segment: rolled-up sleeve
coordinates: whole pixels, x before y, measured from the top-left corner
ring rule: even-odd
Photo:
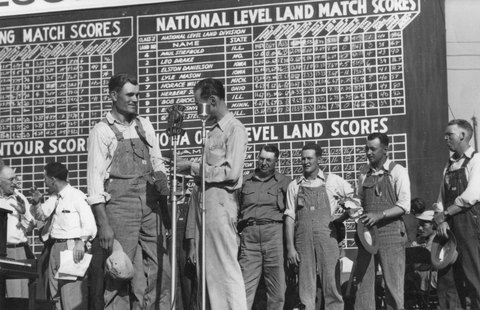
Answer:
[[[468,183],[467,187],[455,200],[455,205],[462,207],[469,208],[476,204],[476,203],[480,202],[480,155],[476,154],[472,158],[467,165],[466,170]]]
[[[89,136],[88,141],[87,179],[88,203],[92,205],[100,203],[104,203],[110,200],[110,195],[104,191],[104,181],[106,180],[107,168],[111,161],[108,160],[109,153],[108,138],[108,134],[107,130],[110,130],[106,124],[98,123],[92,130]]]
[[[244,162],[248,137],[244,128],[240,126],[234,126],[227,138],[228,143],[226,144],[225,159],[219,163],[213,164],[206,164],[205,169],[205,178],[207,183],[221,183],[219,182],[235,183],[239,180],[243,173]]]
[[[296,202],[298,193],[299,185],[298,185],[296,180],[293,181],[289,183],[287,190],[286,203],[286,208],[284,212],[284,216],[287,216],[291,218],[295,221],[296,217]]]
[[[402,166],[397,164],[391,171],[391,176],[393,180],[393,184],[394,188],[397,198],[395,205],[403,209],[405,213],[409,213],[410,211],[411,194],[410,189],[410,181],[407,169]]]

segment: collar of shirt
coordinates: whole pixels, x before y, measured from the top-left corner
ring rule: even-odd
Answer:
[[[61,191],[57,193],[57,195],[58,199],[62,198],[62,199],[66,197],[73,187],[69,184],[67,184]]]
[[[373,175],[374,174],[383,174],[385,172],[389,171],[390,163],[392,162],[391,160],[387,158],[387,159],[381,168],[378,169],[378,170],[374,168],[374,167],[369,164],[369,171],[371,171]]]
[[[114,124],[115,122],[119,124],[124,125],[124,124],[119,121],[115,118],[111,112],[110,110],[106,115],[105,117],[107,121],[110,125]],[[135,118],[131,121],[133,122],[135,119]]]
[[[319,168],[316,178],[318,178],[324,181],[325,183],[325,176],[322,170],[320,169]],[[298,177],[297,182],[299,185],[307,181],[307,180],[303,174],[302,175]]]
[[[461,157],[458,158],[454,158],[455,154],[451,155],[449,159],[450,162],[457,162],[463,158],[465,157],[470,159],[472,158],[475,151],[473,147],[470,146],[464,153]]]
[[[234,118],[234,117],[233,113],[229,112],[218,122],[216,123],[212,126],[212,129],[218,126],[223,132],[225,128],[227,123],[232,119]]]
[[[258,170],[257,168],[254,173],[252,173],[244,177],[246,182],[248,180],[254,179],[261,182],[266,182],[273,178],[275,178],[276,181],[279,181],[279,173],[280,172],[276,171],[270,176],[268,178],[262,179],[257,176],[255,172],[257,172]]]

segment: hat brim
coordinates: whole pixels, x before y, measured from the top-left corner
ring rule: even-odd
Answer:
[[[376,225],[368,227],[361,221],[363,220],[359,220],[357,223],[357,234],[363,248],[368,252],[372,254],[377,254],[378,252],[379,247],[378,240],[378,229]]]
[[[435,236],[432,243],[431,254],[431,261],[432,265],[435,269],[439,270],[443,269],[452,264],[457,260],[458,254],[456,248],[456,239],[453,233],[447,229],[448,239],[445,238],[438,235]],[[443,249],[443,257],[441,257],[442,251]]]

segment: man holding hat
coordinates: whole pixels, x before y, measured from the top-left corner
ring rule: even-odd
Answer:
[[[369,251],[359,242],[355,273],[358,283],[354,309],[375,309],[375,275],[376,269],[374,256],[376,256],[381,267],[385,284],[385,301],[388,309],[404,309],[404,301],[405,249],[407,239],[405,227],[401,218],[403,214],[410,211],[410,182],[407,169],[389,159],[387,155],[389,140],[387,135],[382,133],[372,133],[367,138],[365,150],[369,164],[361,169],[358,184],[358,195],[361,200],[364,211],[359,220],[359,226],[364,225],[368,228],[375,228],[378,235],[374,236],[378,246],[378,251]]]
[[[443,294],[440,286],[446,281],[451,283],[453,278],[459,295],[464,289],[463,287],[466,283],[466,291],[471,301],[471,309],[480,309],[480,224],[479,220],[480,212],[480,155],[468,144],[473,134],[473,129],[467,120],[455,119],[449,122],[444,133],[444,138],[450,151],[453,152],[444,170],[440,193],[435,208],[436,213],[434,219],[439,235],[448,238],[450,229],[457,241],[457,250],[459,255],[457,260],[447,273],[439,275],[439,300]]]
[[[166,250],[159,241],[160,228],[160,216],[159,207],[166,207],[166,198],[169,193],[164,164],[159,145],[152,123],[147,119],[138,115],[139,89],[137,78],[133,75],[126,73],[118,73],[111,77],[108,85],[112,108],[101,121],[96,124],[90,133],[88,141],[87,186],[89,195],[88,200],[94,213],[98,227],[98,236],[92,244],[91,293],[94,297],[93,309],[128,309],[132,308],[155,309],[158,298],[163,307],[170,307],[169,292],[171,288],[167,285],[161,285],[162,292],[157,292],[157,277],[165,278],[165,271],[170,269],[168,260],[165,256]],[[132,262],[135,272],[132,281],[120,281],[110,276],[103,278],[103,261],[112,251],[114,239],[118,241]]]
[[[340,281],[339,264],[340,252],[338,242],[336,238],[337,232],[332,221],[339,202],[351,199],[354,195],[354,191],[351,185],[341,177],[331,173],[324,173],[319,166],[323,151],[319,145],[311,143],[302,147],[301,158],[303,174],[289,184],[287,191],[287,204],[285,212],[285,234],[287,250],[287,261],[289,265],[297,265],[299,269],[299,292],[300,300],[307,310],[315,309],[317,274],[319,275],[324,301],[324,308],[331,310],[344,310],[344,304],[340,290]]]

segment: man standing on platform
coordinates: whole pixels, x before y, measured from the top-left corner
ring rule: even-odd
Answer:
[[[374,255],[370,253],[359,242],[355,273],[358,283],[354,309],[375,309],[375,282],[376,266],[375,262],[377,258],[382,269],[383,277],[385,281],[385,301],[388,309],[403,309],[404,299],[405,253],[407,238],[405,226],[402,220],[402,214],[410,212],[410,182],[407,169],[389,159],[387,154],[389,142],[388,135],[381,133],[373,133],[368,135],[365,150],[369,164],[361,169],[358,184],[358,195],[362,202],[364,213],[359,220],[367,227],[377,226],[378,232],[378,253]]]
[[[274,310],[283,309],[285,298],[286,285],[284,259],[283,214],[285,209],[287,188],[292,179],[276,171],[276,167],[279,157],[279,149],[273,145],[266,145],[261,148],[258,157],[258,161],[256,170],[244,178],[243,184],[240,196],[240,220],[237,227],[241,235],[241,241],[239,261],[242,271],[246,290],[248,310],[252,308],[254,299],[262,273],[265,282],[267,294],[267,309]]]
[[[7,257],[15,260],[34,259],[35,257],[30,248],[27,241],[27,234],[33,229],[34,223],[34,219],[30,211],[30,205],[26,198],[18,191],[16,171],[8,166],[0,166],[0,207],[13,212],[8,214],[7,223]],[[28,298],[28,279],[10,279],[6,281],[6,297],[15,298]]]
[[[440,306],[444,309],[460,308],[460,300],[453,294],[445,294],[455,286],[459,295],[464,295],[461,288],[466,284],[466,294],[470,299],[472,309],[480,309],[480,191],[480,156],[469,144],[473,134],[473,129],[468,121],[461,119],[456,119],[449,122],[444,133],[444,138],[452,154],[444,170],[444,175],[435,209],[434,221],[437,226],[437,233],[448,239],[447,230],[451,230],[456,238],[457,244],[458,257],[455,263],[438,273],[438,294]]]
[[[206,165],[205,172],[206,190],[205,194],[206,208],[206,252],[208,256],[206,263],[206,280],[210,305],[213,310],[243,310],[247,309],[245,291],[241,270],[237,259],[238,249],[236,228],[238,208],[236,190],[241,188],[243,177],[243,168],[247,142],[247,133],[243,124],[228,110],[225,100],[225,89],[219,80],[209,78],[198,82],[194,88],[195,101],[197,105],[203,104],[210,107],[208,120],[214,123],[208,135],[204,151]],[[178,171],[190,169],[192,174],[197,176],[201,174],[202,168],[200,164],[180,159],[177,163]]]
[[[109,90],[112,101],[112,109],[91,131],[88,142],[88,156],[87,179],[89,202],[92,206],[98,226],[98,237],[95,241],[92,250],[94,257],[92,263],[94,272],[103,276],[103,270],[99,264],[103,263],[102,253],[108,255],[111,251],[114,239],[118,240],[124,251],[132,261],[135,272],[131,283],[107,276],[105,287],[105,309],[130,309],[131,303],[134,309],[154,309],[159,295],[164,307],[170,308],[169,285],[162,283],[162,292],[157,292],[157,276],[159,272],[159,259],[164,263],[163,269],[170,269],[165,249],[160,250],[157,246],[160,236],[159,206],[166,206],[166,198],[169,193],[164,166],[158,142],[152,125],[148,119],[138,116],[138,105],[139,87],[136,77],[125,73],[113,75],[109,82]],[[92,282],[93,293],[102,293],[103,278]],[[95,308],[101,308],[101,302],[97,295]]]
[[[300,300],[307,310],[316,310],[317,274],[319,277],[324,299],[324,309],[343,310],[344,304],[340,290],[340,268],[339,263],[340,251],[337,239],[337,232],[333,222],[335,212],[339,203],[354,197],[354,190],[350,184],[341,177],[331,173],[324,173],[319,166],[322,155],[322,150],[320,146],[311,142],[302,148],[301,159],[303,170],[303,174],[289,184],[287,192],[287,207],[285,211],[285,231],[287,246],[287,260],[289,265],[297,265],[299,269],[299,292]]]

